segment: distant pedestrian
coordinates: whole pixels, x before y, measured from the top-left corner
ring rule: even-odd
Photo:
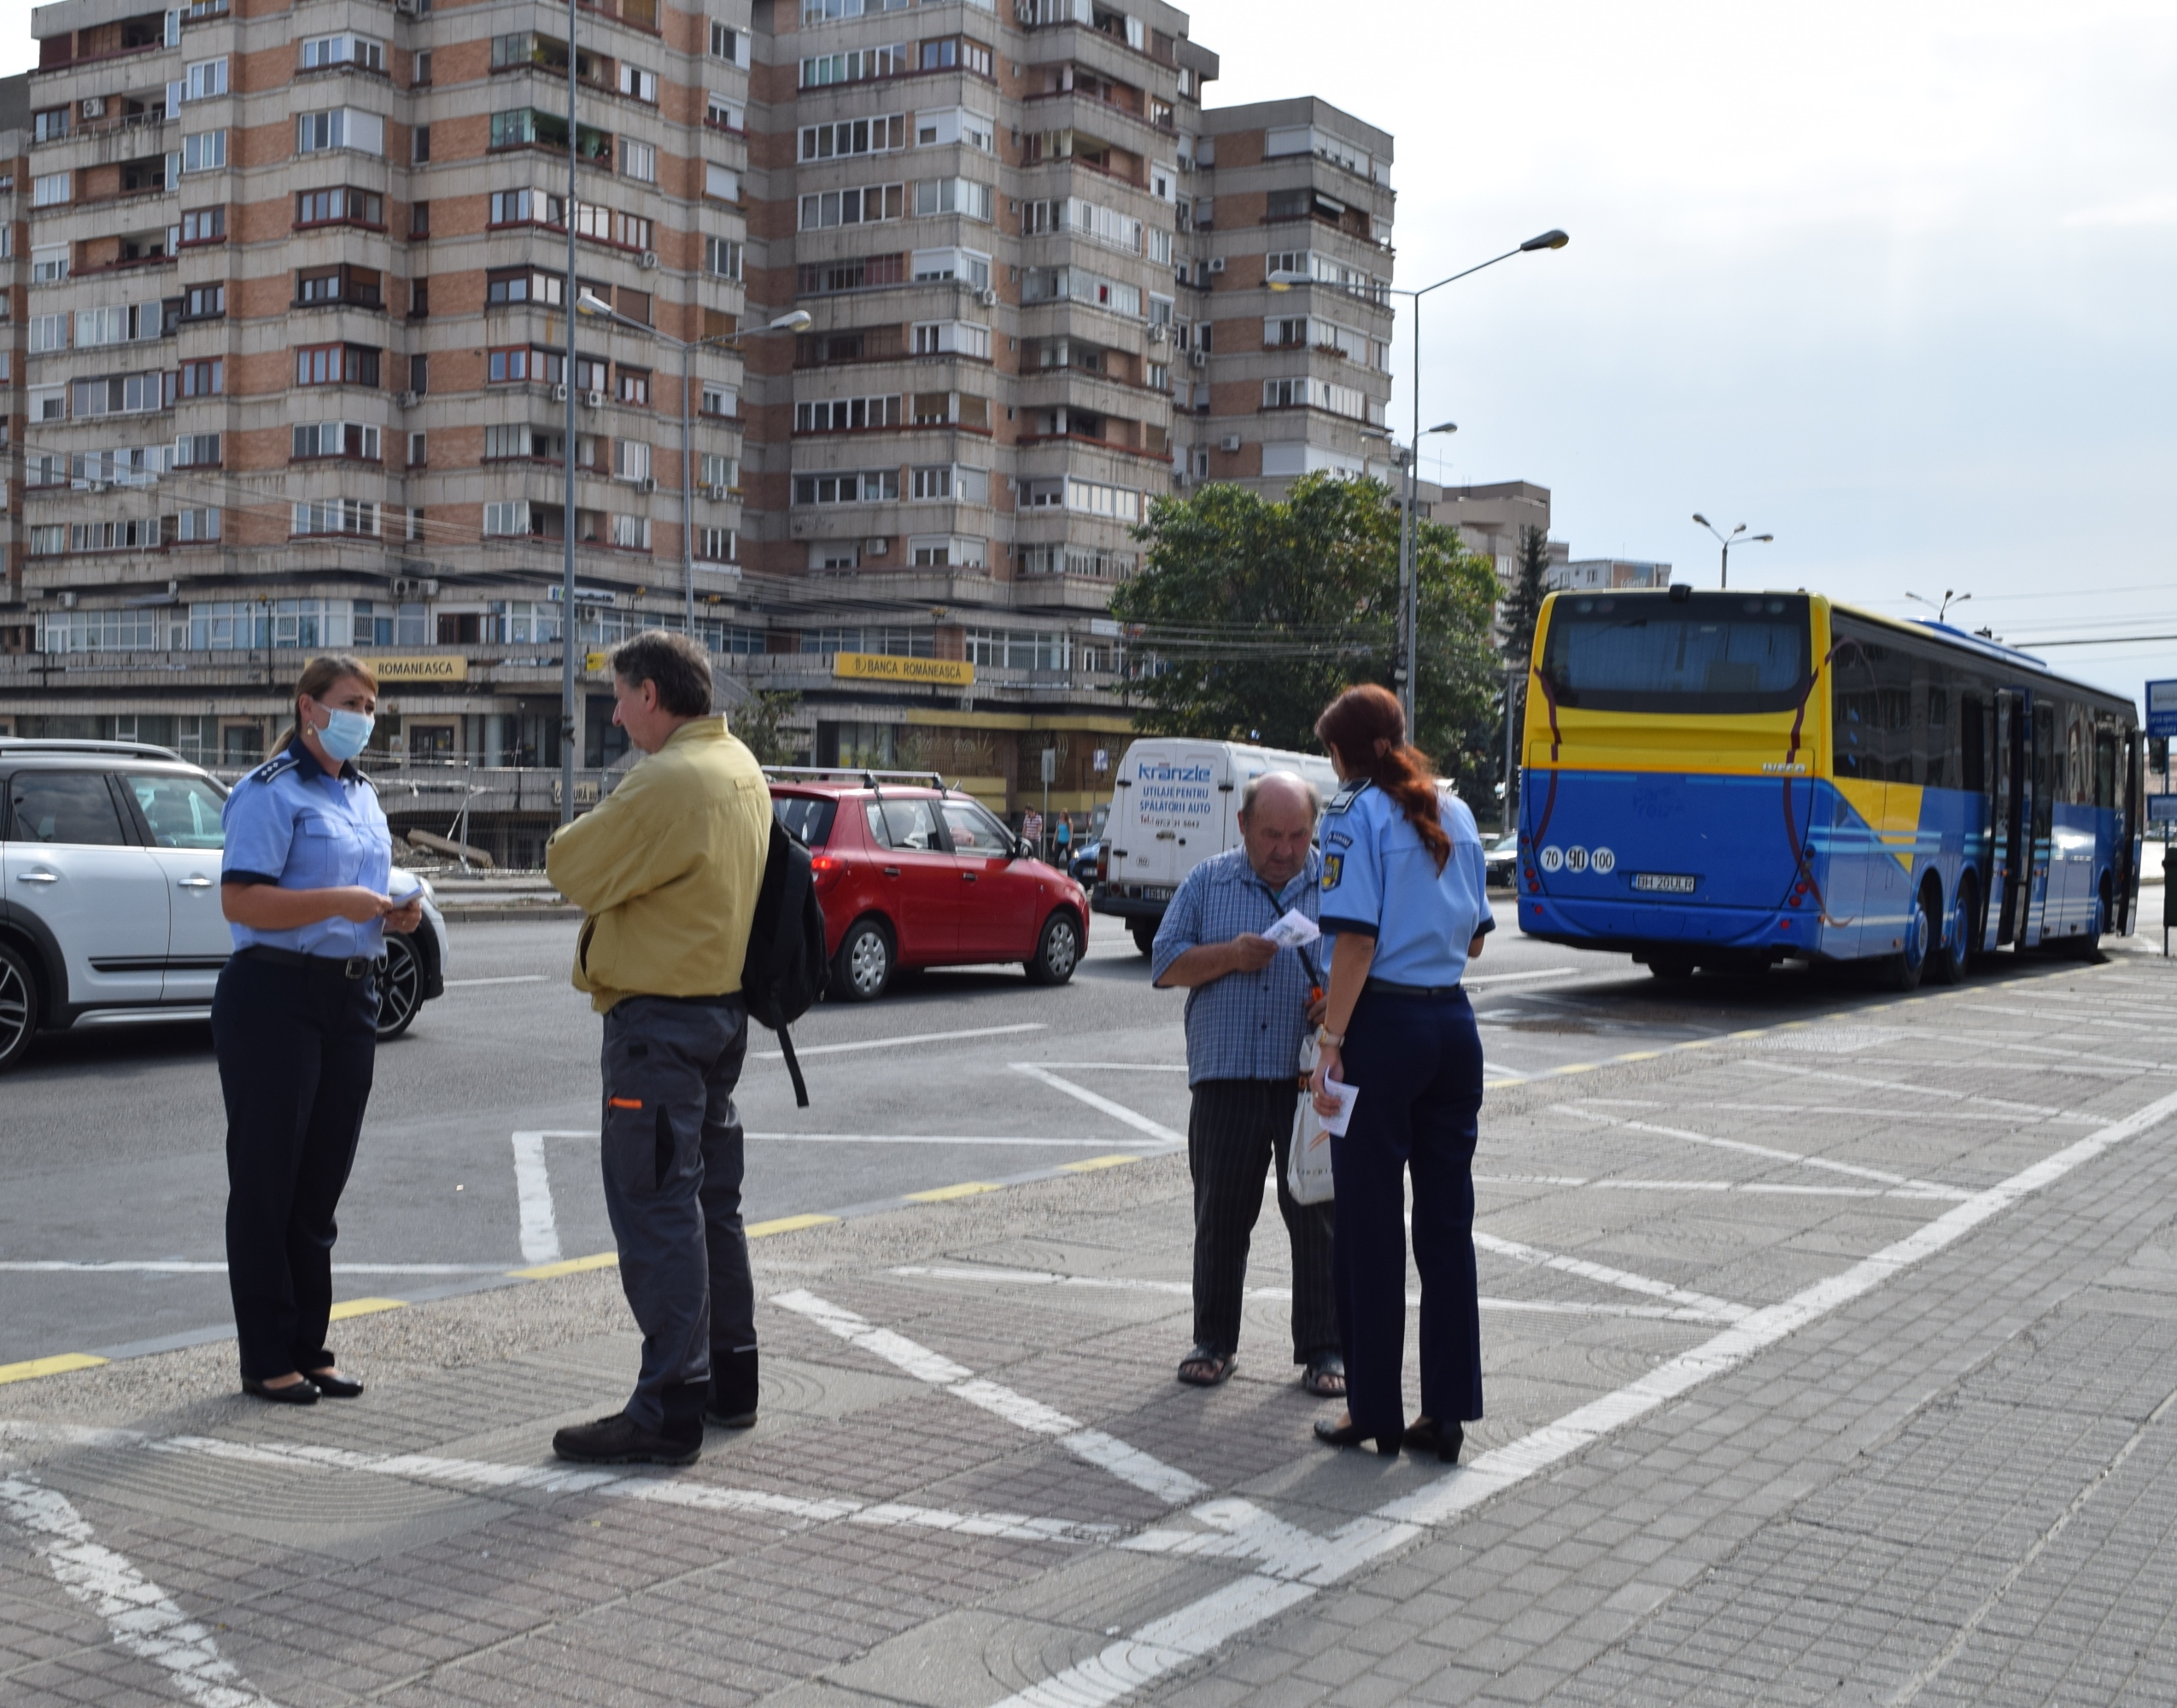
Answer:
[[[360,1395],[363,1385],[342,1372],[327,1340],[336,1208],[351,1168],[373,1078],[383,932],[413,933],[421,921],[421,894],[398,906],[389,899],[391,835],[372,787],[353,764],[372,734],[377,681],[367,664],[337,655],[312,659],[296,686],[295,722],[270,758],[237,785],[223,807],[222,907],[236,949],[219,977],[212,1009],[213,1035],[228,1122],[226,1246],[243,1389],[265,1400],[295,1405]]]
[[[740,1206],[744,1136],[732,1097],[744,1059],[748,1025],[740,980],[757,896],[764,875],[771,813],[767,782],[753,755],[713,713],[708,656],[686,636],[653,631],[635,636],[612,652],[614,720],[645,756],[590,813],[557,831],[547,847],[547,870],[555,886],[584,910],[573,980],[603,1015],[601,1147],[604,1187],[625,1294],[644,1338],[637,1385],[623,1412],[556,1433],[555,1453],[583,1462],[688,1464],[699,1454],[705,1417],[729,1428],[752,1425],[758,1401],[753,1290]]]
[[[1471,810],[1431,775],[1426,756],[1407,744],[1400,703],[1383,687],[1352,687],[1329,706],[1315,725],[1343,786],[1323,819],[1320,923],[1330,945],[1330,986],[1314,1084],[1319,1113],[1334,1114],[1337,1103],[1323,1093],[1326,1078],[1359,1088],[1345,1135],[1333,1136],[1337,1310],[1350,1383],[1350,1411],[1337,1425],[1318,1422],[1318,1436],[1338,1447],[1372,1439],[1382,1454],[1396,1455],[1402,1442],[1455,1462],[1463,1444],[1463,1423],[1483,1416],[1472,1167],[1483,1092],[1481,1050],[1472,1011],[1460,982],[1495,923],[1486,896],[1484,851]],[[1402,1393],[1406,1302],[1406,1175],[1411,1170],[1413,1258],[1420,1278],[1420,1417],[1407,1427]]]
[[[1054,833],[1056,863],[1062,870],[1065,869],[1071,852],[1073,839],[1073,832],[1069,815],[1061,815],[1058,818]]]
[[[1302,1206],[1290,1196],[1285,1179],[1297,1093],[1299,1050],[1308,1025],[1320,1015],[1317,970],[1310,951],[1281,949],[1261,933],[1291,910],[1314,917],[1320,860],[1311,844],[1320,800],[1313,785],[1295,775],[1273,771],[1244,785],[1238,816],[1244,845],[1197,863],[1173,897],[1152,945],[1152,978],[1156,986],[1189,988],[1185,1017],[1191,1106],[1188,1146],[1195,1191],[1194,1346],[1179,1366],[1180,1382],[1213,1387],[1235,1369],[1250,1237],[1262,1203],[1265,1168],[1275,1167],[1278,1201],[1291,1247],[1293,1363],[1303,1366],[1302,1387],[1320,1397],[1346,1391],[1331,1277],[1332,1219],[1330,1205]]]

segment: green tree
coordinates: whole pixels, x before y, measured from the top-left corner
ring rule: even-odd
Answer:
[[[1147,545],[1141,570],[1114,594],[1113,615],[1136,628],[1133,676],[1119,687],[1145,733],[1259,741],[1282,748],[1314,749],[1313,722],[1337,693],[1363,681],[1396,686],[1399,513],[1383,483],[1322,472],[1299,479],[1279,501],[1231,484],[1208,483],[1185,498],[1157,499],[1136,536]],[[1486,738],[1473,740],[1493,722],[1499,670],[1489,639],[1497,582],[1490,565],[1463,547],[1455,530],[1424,519],[1416,545],[1419,625],[1416,739],[1466,793],[1470,771],[1485,796],[1489,786]]]
[[[801,757],[801,750],[784,725],[800,708],[800,694],[794,690],[757,690],[746,702],[729,710],[729,724],[734,734],[749,746],[760,764],[793,764]]]
[[[1545,529],[1529,524],[1521,529],[1515,578],[1506,597],[1501,619],[1506,662],[1517,665],[1530,656],[1542,606],[1548,590],[1546,584],[1549,566],[1548,544]]]

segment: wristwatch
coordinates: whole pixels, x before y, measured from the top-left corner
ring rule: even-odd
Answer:
[[[1320,1026],[1315,1037],[1319,1047],[1342,1048],[1346,1040],[1346,1034],[1343,1032],[1333,1034]]]

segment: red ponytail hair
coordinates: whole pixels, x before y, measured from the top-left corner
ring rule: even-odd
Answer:
[[[1440,822],[1440,802],[1429,756],[1407,742],[1404,716],[1397,698],[1380,685],[1365,684],[1349,688],[1328,706],[1314,724],[1314,733],[1333,751],[1346,777],[1366,780],[1384,791],[1398,806],[1430,853],[1440,874],[1448,859],[1451,843]]]

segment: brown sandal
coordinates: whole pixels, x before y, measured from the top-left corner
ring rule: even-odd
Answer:
[[[1219,1385],[1230,1378],[1236,1366],[1236,1354],[1220,1353],[1206,1344],[1197,1344],[1180,1363],[1177,1379],[1184,1384],[1206,1388]],[[1189,1373],[1198,1369],[1206,1369],[1207,1373]]]

